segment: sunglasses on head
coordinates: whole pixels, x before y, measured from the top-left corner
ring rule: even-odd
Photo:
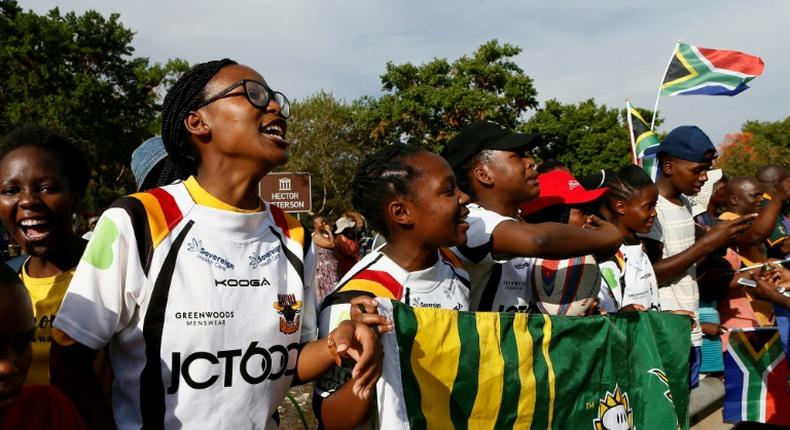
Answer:
[[[268,87],[265,83],[253,80],[243,79],[236,82],[198,105],[195,109],[198,109],[223,98],[241,95],[244,95],[251,104],[257,108],[265,110],[272,99],[280,105],[280,113],[284,118],[288,118],[290,114],[290,104],[285,95]],[[239,86],[243,86],[244,91],[237,93],[229,93]]]

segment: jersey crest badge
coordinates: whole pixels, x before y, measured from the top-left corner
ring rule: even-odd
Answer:
[[[295,294],[278,294],[278,301],[273,304],[274,308],[280,316],[280,323],[279,328],[282,333],[287,334],[292,334],[298,332],[300,325],[300,313],[303,306],[303,302],[295,299]]]

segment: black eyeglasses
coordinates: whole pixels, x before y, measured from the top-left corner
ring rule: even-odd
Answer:
[[[242,79],[221,91],[200,104],[194,109],[198,109],[220,99],[233,96],[244,95],[251,104],[257,108],[265,110],[272,99],[280,105],[280,113],[284,118],[288,118],[290,114],[290,104],[285,95],[268,87],[265,83],[253,80]],[[244,86],[244,92],[238,93],[231,93],[229,92],[240,86]]]

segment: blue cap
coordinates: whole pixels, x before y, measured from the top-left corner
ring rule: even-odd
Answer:
[[[665,153],[681,159],[700,163],[712,161],[716,156],[716,149],[709,137],[697,126],[679,126],[670,132],[661,144],[647,149],[644,152],[645,156],[658,153]]]
[[[131,169],[135,179],[138,191],[148,175],[159,162],[166,158],[167,153],[161,136],[155,136],[145,141],[133,151],[131,159]]]

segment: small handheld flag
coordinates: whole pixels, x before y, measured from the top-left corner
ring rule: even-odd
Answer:
[[[627,121],[630,133],[630,137],[632,149],[632,158],[636,164],[642,167],[655,182],[657,175],[657,159],[655,155],[651,155],[645,156],[644,151],[651,147],[659,145],[660,141],[656,135],[647,124],[639,112],[631,106],[630,101],[626,101]]]

